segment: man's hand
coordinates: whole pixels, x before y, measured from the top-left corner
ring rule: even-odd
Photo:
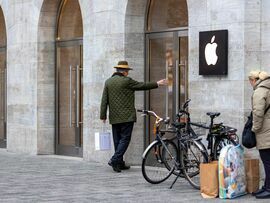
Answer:
[[[168,80],[167,79],[163,79],[158,81],[157,82],[158,86],[164,86],[168,85]]]

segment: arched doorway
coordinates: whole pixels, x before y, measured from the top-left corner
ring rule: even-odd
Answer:
[[[154,110],[160,116],[174,118],[181,105],[188,97],[188,19],[188,13],[186,0],[149,0],[146,21],[146,78],[150,81],[156,81],[162,78],[168,78],[169,84],[167,88],[150,91],[146,98],[146,103],[149,109]],[[155,137],[150,137],[153,124],[154,120],[149,120],[146,125],[148,137],[147,143],[152,141]]]
[[[6,146],[6,98],[6,75],[7,77],[6,70],[6,29],[4,16],[3,13],[1,6],[0,8],[0,148],[5,148]]]
[[[58,14],[56,44],[56,62],[57,66],[56,77],[56,147],[56,153],[61,155],[82,156],[83,130],[82,124],[83,118],[83,70],[82,66],[83,62],[82,60],[83,54],[82,52],[83,48],[83,32],[82,17],[80,7],[78,0],[63,0],[60,4]]]

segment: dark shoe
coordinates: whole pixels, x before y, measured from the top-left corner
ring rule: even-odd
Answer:
[[[266,190],[261,193],[257,195],[256,196],[257,199],[270,199],[270,191],[266,189]]]
[[[109,160],[108,165],[112,167],[114,171],[118,173],[121,172],[120,165],[118,164],[113,164],[111,160]]]
[[[118,173],[122,172],[121,171],[120,167],[118,166],[120,165],[112,165],[113,170]]]
[[[262,188],[257,190],[257,191],[250,193],[254,196],[255,196],[265,191],[265,187],[263,185]]]
[[[112,166],[112,162],[113,161],[109,160],[108,165],[111,166]]]
[[[126,165],[124,161],[123,163],[120,164],[119,167],[121,170],[126,170],[130,169],[130,166]]]

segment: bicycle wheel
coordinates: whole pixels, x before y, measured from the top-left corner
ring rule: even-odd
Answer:
[[[203,149],[201,141],[197,140],[189,140],[184,143],[184,147],[185,146],[183,150],[181,150],[180,155],[181,164],[183,167],[183,172],[186,178],[192,186],[196,189],[200,189],[200,163],[204,163],[208,162],[208,159],[207,154]]]
[[[238,144],[237,141],[236,141],[232,139],[226,138],[228,137],[224,137],[222,138],[218,138],[215,140],[213,152],[214,154],[214,160],[218,160],[220,153],[223,147],[227,146],[227,145],[231,144],[235,146]]]
[[[166,162],[167,166],[173,166],[173,164],[169,162],[173,161],[162,157],[162,153],[164,148],[161,143],[162,142],[156,141],[155,142],[147,148],[143,156],[142,165],[142,173],[145,180],[152,184],[157,184],[162,182],[166,180],[173,173],[174,167],[167,168],[165,165],[164,160],[167,159]],[[165,140],[164,141],[164,142],[169,150],[173,151],[175,146],[176,145],[173,145],[171,141]]]
[[[175,160],[179,162],[179,151],[176,145],[173,141],[167,141],[167,146],[170,152],[170,154],[167,152],[169,151],[164,148],[163,147],[162,155],[163,161],[166,168],[170,171],[172,167],[176,166],[175,165],[175,163],[172,159],[171,154],[175,159]],[[176,167],[175,168],[173,171],[173,174],[180,177],[185,177],[182,171]]]
[[[175,165],[174,162],[168,153],[168,152],[164,147],[163,150],[162,155],[165,167],[170,171],[172,167],[176,166]],[[170,141],[169,150],[170,152],[173,156],[179,163],[180,157],[179,151],[176,145],[173,141]],[[176,167],[175,168],[173,171],[173,174],[182,178],[186,177],[185,176],[182,170]]]

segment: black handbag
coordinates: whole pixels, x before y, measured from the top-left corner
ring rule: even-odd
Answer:
[[[256,138],[255,133],[250,129],[252,129],[253,115],[251,111],[250,116],[248,116],[248,119],[246,123],[245,124],[244,129],[242,133],[242,145],[246,147],[247,148],[252,148],[256,146]],[[264,113],[265,115],[268,110],[269,110],[270,106],[268,106],[265,111]]]
[[[246,123],[245,124],[244,129],[242,133],[242,145],[246,147],[247,148],[252,148],[256,146],[256,139],[255,134],[252,130],[251,131],[252,127],[253,116],[251,111],[250,116],[248,116],[248,119]]]

